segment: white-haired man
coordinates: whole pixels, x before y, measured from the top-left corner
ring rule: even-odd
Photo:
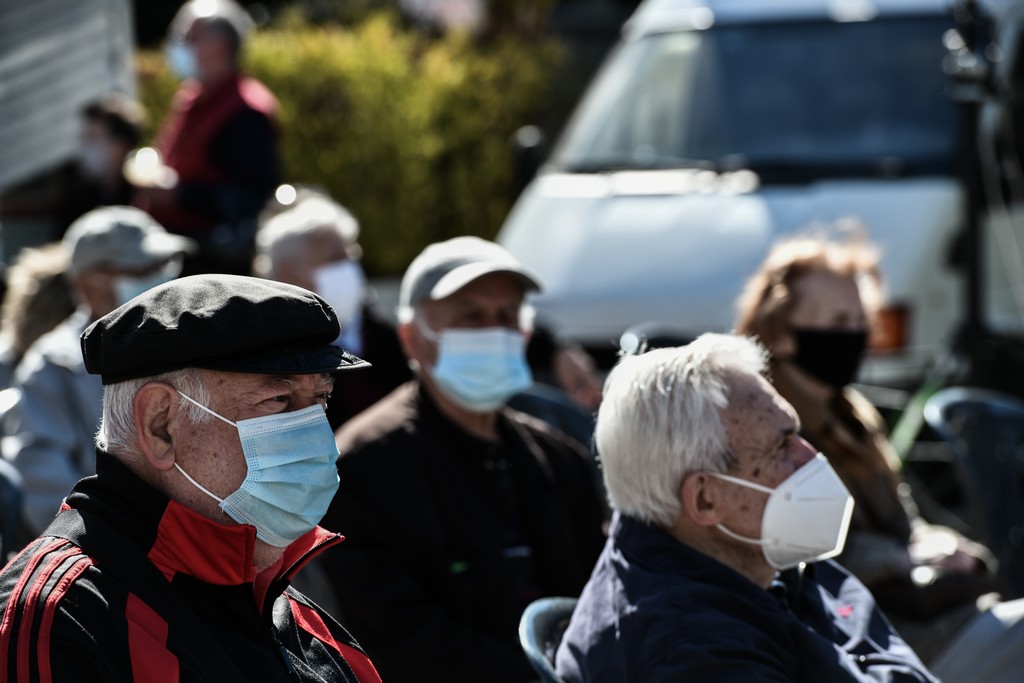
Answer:
[[[346,619],[373,655],[383,678],[389,681],[522,682],[536,679],[518,642],[517,627],[523,609],[537,596],[579,594],[600,549],[602,513],[586,452],[572,440],[532,418],[504,407],[505,400],[531,383],[524,355],[523,305],[525,292],[538,288],[535,278],[501,246],[475,237],[460,237],[428,246],[411,264],[401,282],[399,335],[408,359],[417,367],[417,377],[342,427],[338,432],[340,488],[324,524],[344,531],[348,540],[323,556]]]
[[[609,538],[557,652],[557,669],[567,682],[682,681],[704,683],[763,681],[935,681],[913,652],[892,629],[862,584],[827,558],[841,552],[852,509],[852,499],[827,461],[800,437],[797,415],[765,379],[766,353],[756,342],[733,335],[705,334],[686,347],[659,349],[621,359],[607,380],[594,434],[615,516]]]
[[[303,194],[293,206],[269,218],[261,227],[257,235],[257,253],[253,269],[255,275],[302,287],[314,291],[330,303],[339,319],[341,332],[336,344],[371,363],[371,367],[346,379],[348,390],[332,396],[327,408],[329,423],[335,429],[413,378],[393,326],[379,317],[368,303],[369,295],[365,276],[359,262],[361,249],[358,243],[359,224],[350,212],[326,196],[300,189]]]
[[[96,475],[79,481],[48,528],[0,572],[0,678],[11,681],[184,681],[209,682],[246,681],[380,683],[372,664],[341,625],[288,584],[305,563],[342,537],[317,526],[336,489],[338,453],[322,407],[335,384],[330,374],[366,365],[332,344],[340,329],[331,308],[315,294],[292,286],[249,277],[207,275],[180,279],[155,288],[94,322],[81,336],[85,367],[104,382],[103,417],[97,437]]]

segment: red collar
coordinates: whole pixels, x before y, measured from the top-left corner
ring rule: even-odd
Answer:
[[[258,575],[252,565],[256,538],[256,528],[249,525],[226,525],[211,520],[172,500],[167,505],[159,521],[156,538],[147,557],[169,580],[180,573],[214,585],[256,584],[259,593],[265,593],[268,586],[277,581],[288,581],[314,557],[327,548],[341,542],[342,536],[318,526],[288,546],[279,561]]]

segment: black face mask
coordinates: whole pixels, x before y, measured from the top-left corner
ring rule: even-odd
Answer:
[[[836,388],[841,388],[854,380],[859,369],[867,344],[867,331],[839,331],[805,328],[789,328],[797,342],[797,351],[793,359],[794,364],[813,377],[826,384]]]

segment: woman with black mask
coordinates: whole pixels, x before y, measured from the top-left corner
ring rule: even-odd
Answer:
[[[900,476],[901,463],[886,436],[883,420],[871,403],[851,386],[868,345],[872,320],[880,307],[882,296],[877,250],[863,239],[834,241],[819,237],[798,237],[776,245],[747,284],[738,302],[737,332],[758,337],[772,355],[771,374],[775,387],[799,414],[803,436],[828,457],[856,501],[845,550],[838,559],[870,588],[886,614],[927,665],[934,666],[954,639],[998,597],[988,595],[995,590],[991,555],[985,548],[947,528],[929,524],[919,516],[908,486]]]

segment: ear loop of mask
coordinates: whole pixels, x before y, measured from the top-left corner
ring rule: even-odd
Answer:
[[[709,475],[729,482],[737,485],[745,487],[770,495],[774,492],[774,489],[740,478],[724,474],[712,472],[708,472]],[[755,539],[741,535],[727,528],[723,524],[719,523],[716,528],[731,538],[735,540],[755,545],[763,545],[763,539]]]
[[[440,342],[440,334],[434,330],[423,320],[421,316],[418,313],[414,315],[414,323],[421,334],[436,345]]]
[[[174,466],[183,476],[197,488],[222,505],[224,500],[216,495],[200,484],[175,462]],[[237,424],[231,421],[183,393],[179,391],[177,393],[183,398],[215,417],[237,428]]]

